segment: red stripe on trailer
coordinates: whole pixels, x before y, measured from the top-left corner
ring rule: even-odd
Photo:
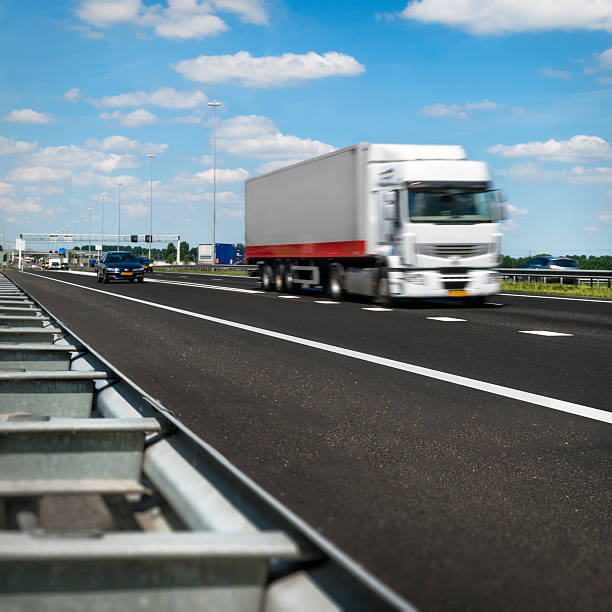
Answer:
[[[366,242],[361,240],[356,241],[329,242],[319,243],[292,244],[276,245],[246,246],[246,258],[277,258],[284,257],[303,258],[326,257],[360,257],[365,254]]]

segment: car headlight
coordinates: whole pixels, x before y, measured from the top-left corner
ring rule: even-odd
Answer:
[[[143,271],[143,267],[141,266],[142,267],[138,267],[134,268],[134,271]]]
[[[108,271],[112,273],[118,273],[120,272],[119,268],[108,268]]]
[[[421,285],[425,285],[425,275],[420,273],[410,272],[405,272],[405,280],[412,283]]]

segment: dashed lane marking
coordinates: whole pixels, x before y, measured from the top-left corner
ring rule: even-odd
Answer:
[[[573,336],[573,334],[550,331],[540,330],[519,330],[519,333],[530,334],[544,336],[552,337],[563,336]]]
[[[299,296],[291,295],[278,295],[277,297],[281,299],[300,299],[300,297]]]
[[[467,320],[465,319],[449,317],[427,317],[427,319],[444,322],[464,322]]]
[[[315,300],[314,303],[323,304],[339,304],[341,303],[336,301],[322,300]]]
[[[24,273],[55,282],[69,285],[75,288],[89,291],[168,311],[236,329],[319,350],[421,376],[539,406],[607,423],[612,424],[612,412],[549,397],[458,375],[341,347],[275,331],[173,307],[133,297],[75,284],[55,278],[28,273]]]
[[[391,312],[394,310],[393,309],[381,307],[363,307],[362,310],[380,312]]]

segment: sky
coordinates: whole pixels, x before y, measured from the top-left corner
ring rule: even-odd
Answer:
[[[0,0],[0,231],[13,243],[20,233],[64,233],[101,232],[104,208],[104,232],[128,234],[148,234],[152,200],[153,234],[178,234],[192,245],[212,241],[214,148],[213,127],[216,135],[216,242],[244,242],[244,180],[266,171],[361,142],[464,145],[469,157],[489,163],[495,184],[507,197],[509,218],[503,225],[502,253],[517,256],[539,253],[601,255],[612,251],[612,0],[350,0],[57,0]]]

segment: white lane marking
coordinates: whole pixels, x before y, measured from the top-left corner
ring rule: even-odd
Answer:
[[[612,300],[604,300],[584,298],[563,297],[559,296],[547,296],[533,295],[519,294],[503,293],[502,296],[509,296],[525,298],[548,299],[558,300],[575,301],[587,302],[606,303],[612,305]]]
[[[393,309],[381,307],[363,307],[362,310],[370,311],[383,312],[391,312],[394,310]]]
[[[283,299],[300,299],[300,297],[299,296],[291,295],[279,295],[276,297]]]
[[[68,285],[73,287],[114,297],[222,325],[335,354],[434,379],[520,401],[612,424],[612,412],[594,408],[491,383],[407,363],[304,338],[202,314],[120,294],[116,294],[99,289],[75,284],[57,279],[30,273],[25,274]]]
[[[425,317],[428,319],[437,321],[448,322],[464,322],[467,320],[465,319],[449,317]]]
[[[197,283],[181,281],[177,281],[153,279],[147,279],[146,282],[151,283],[168,284],[182,286],[225,291],[245,293],[261,293],[261,291],[245,289],[233,287],[209,285],[210,284]]]
[[[313,302],[320,304],[339,304],[340,302],[335,301],[323,300],[316,300]]]
[[[519,330],[519,333],[530,334],[536,335],[553,337],[560,336],[573,336],[573,334],[557,332],[541,330],[531,330],[529,331]]]

